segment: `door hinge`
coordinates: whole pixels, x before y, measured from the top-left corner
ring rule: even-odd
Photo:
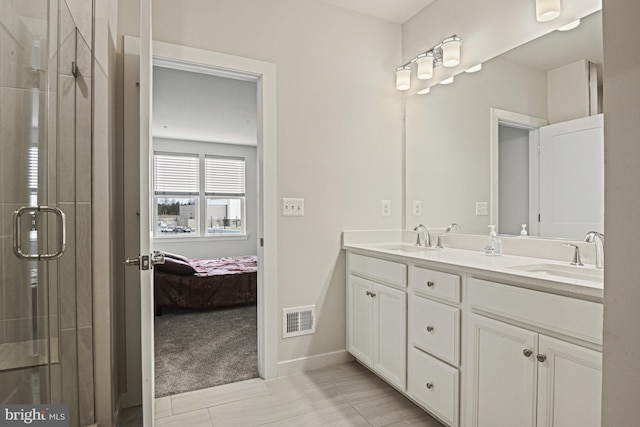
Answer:
[[[538,222],[541,222],[541,216],[542,215],[538,214]]]
[[[264,238],[260,238],[260,247],[264,247]]]

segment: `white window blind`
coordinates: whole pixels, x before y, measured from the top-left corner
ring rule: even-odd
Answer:
[[[154,190],[156,195],[171,194],[199,194],[199,157],[196,155],[182,155],[155,153],[154,158]]]
[[[205,156],[205,191],[206,195],[245,196],[245,161],[241,158],[232,158]]]

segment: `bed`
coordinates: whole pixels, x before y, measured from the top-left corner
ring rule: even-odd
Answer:
[[[161,316],[163,308],[203,309],[257,303],[257,256],[228,257],[213,259],[191,259],[175,254],[165,253],[165,264],[154,265],[154,281],[156,314]]]

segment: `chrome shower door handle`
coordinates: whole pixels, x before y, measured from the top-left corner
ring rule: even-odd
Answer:
[[[25,260],[35,260],[39,261],[54,260],[59,258],[64,254],[66,247],[66,218],[64,212],[58,208],[47,206],[25,206],[14,212],[13,231],[13,251],[16,257]],[[21,218],[26,213],[34,214],[41,213],[52,213],[56,216],[59,229],[57,249],[55,252],[42,254],[37,253],[33,254],[23,252],[21,245],[22,239]]]

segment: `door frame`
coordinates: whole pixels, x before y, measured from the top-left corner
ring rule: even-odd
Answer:
[[[533,222],[531,212],[539,212],[539,200],[535,195],[539,194],[538,181],[536,176],[538,169],[538,164],[531,164],[537,162],[538,130],[539,128],[548,124],[547,120],[536,117],[494,108],[490,108],[490,202],[489,206],[490,218],[490,224],[496,224],[499,231],[499,129],[500,125],[529,130],[529,156],[530,162],[529,205],[530,219],[528,229],[530,235],[537,235],[539,228],[537,220]]]
[[[258,305],[258,373],[264,379],[277,376],[278,317],[277,306],[277,214],[276,99],[276,67],[273,63],[172,44],[153,41],[153,61],[187,64],[191,69],[216,70],[221,74],[251,76],[257,83],[257,117],[258,121],[257,150],[258,182],[258,264],[257,283]],[[145,377],[149,376],[147,368],[140,372],[141,355],[154,354],[141,331],[127,333],[126,357],[127,371],[127,391],[121,398],[121,407],[137,406],[141,394],[145,421],[154,414],[151,409],[153,397]],[[129,146],[130,158],[124,153],[124,159],[137,164],[137,149],[139,134],[138,108],[132,97],[137,97],[136,93],[131,91],[139,77],[132,75],[136,55],[140,55],[141,39],[125,35],[124,105],[125,121],[124,130],[125,148]],[[132,278],[138,274],[131,271],[126,280],[126,313],[135,317],[140,315],[141,305],[139,287]],[[129,181],[124,192],[127,200],[138,200],[137,191],[126,190],[137,186]],[[134,379],[141,374],[143,380],[141,385]],[[137,223],[136,218],[131,218],[132,223]],[[147,154],[151,155],[151,145]]]
[[[169,43],[153,41],[153,64],[157,65],[179,67],[183,70],[199,72],[226,77],[246,76],[257,83],[258,124],[257,147],[258,171],[258,278],[258,373],[263,378],[271,378],[277,375],[277,253],[277,227],[276,108],[276,67],[273,63]]]

